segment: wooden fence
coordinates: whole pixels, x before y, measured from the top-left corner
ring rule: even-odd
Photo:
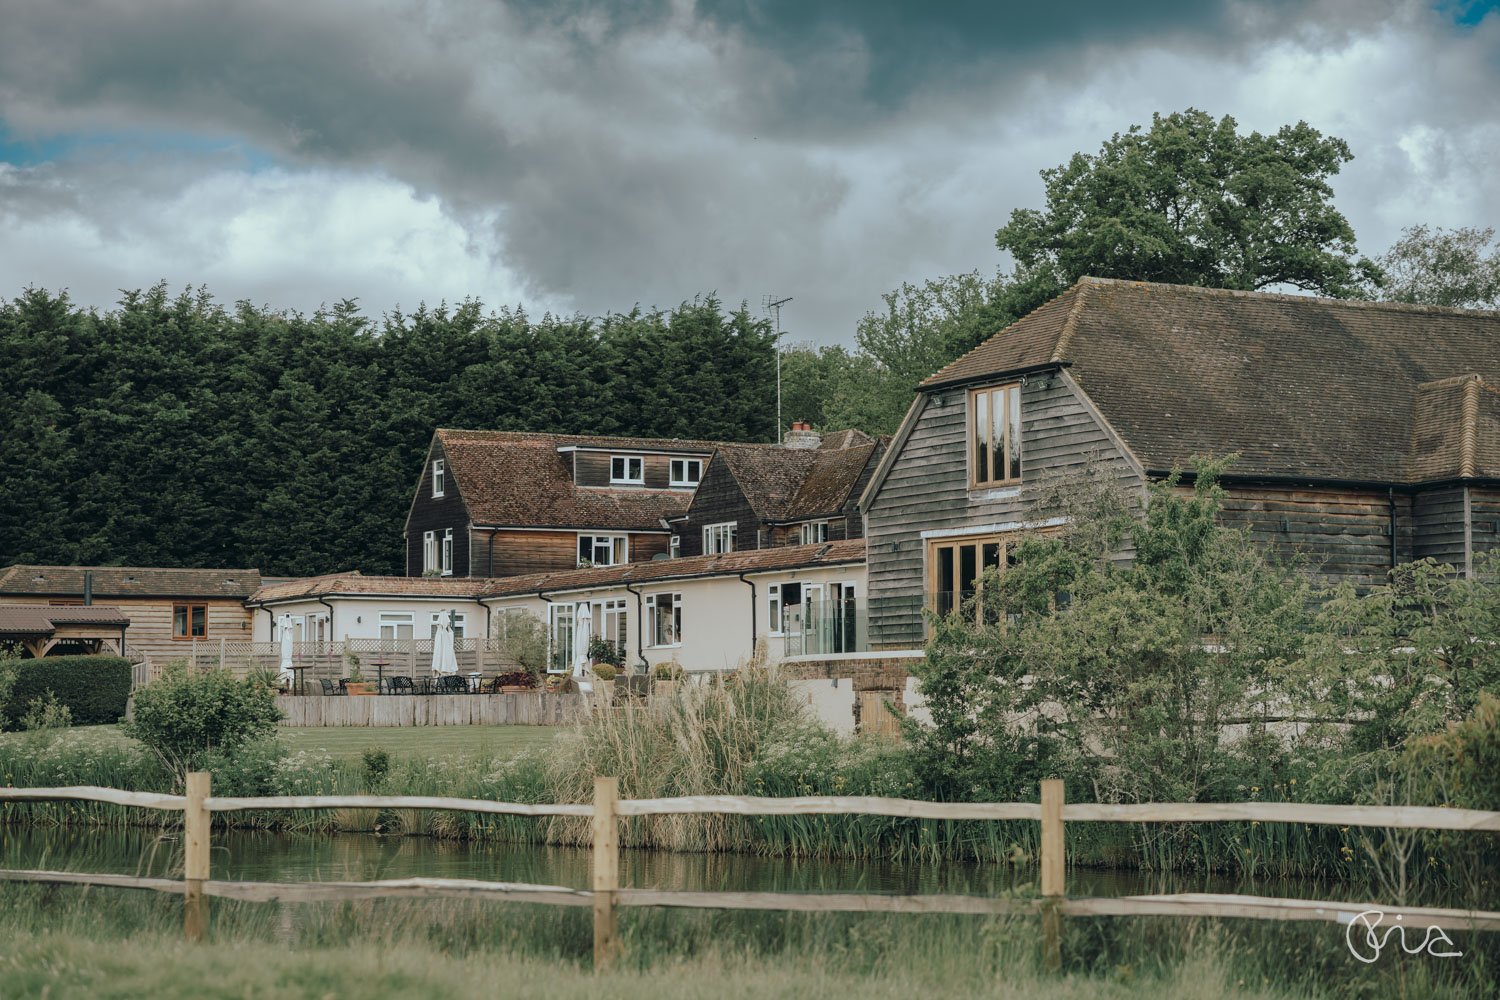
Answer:
[[[398,675],[422,676],[430,673],[433,639],[353,639],[339,641],[291,643],[291,661],[305,681],[346,678],[356,665],[367,678]],[[174,658],[184,661],[194,670],[221,666],[241,679],[252,671],[279,672],[282,659],[281,643],[222,640],[204,639],[183,643],[173,650]],[[523,668],[499,648],[499,639],[456,638],[455,656],[460,674],[476,672],[487,677]],[[165,660],[144,658],[142,670],[136,674],[136,687],[158,678]]]
[[[1193,822],[1250,821],[1435,830],[1500,832],[1500,812],[1424,807],[1347,806],[1273,802],[1109,804],[1065,803],[1061,780],[1042,781],[1041,803],[944,803],[877,797],[792,797],[710,796],[621,800],[616,777],[596,777],[593,804],[532,804],[435,797],[348,795],[241,797],[211,797],[208,773],[188,774],[183,796],[95,787],[0,788],[0,801],[93,801],[183,813],[184,872],[183,880],[41,870],[0,870],[2,880],[122,887],[183,894],[186,939],[199,942],[206,933],[209,897],[248,901],[318,902],[398,897],[465,897],[593,907],[595,967],[606,967],[620,955],[617,907],[636,906],[793,911],[994,914],[1041,913],[1046,964],[1059,967],[1062,916],[1195,916],[1351,923],[1360,913],[1377,910],[1407,925],[1457,930],[1500,930],[1500,912],[1205,893],[1187,893],[1101,898],[1065,898],[1065,822]],[[957,895],[913,895],[693,892],[622,888],[619,884],[619,821],[625,817],[669,814],[806,815],[868,815],[945,820],[1029,820],[1041,823],[1040,899],[1020,899]],[[276,883],[211,880],[208,847],[213,812],[338,808],[435,810],[530,816],[590,817],[593,832],[591,890],[558,886],[435,878],[347,882]]]

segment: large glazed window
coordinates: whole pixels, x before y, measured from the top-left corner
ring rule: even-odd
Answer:
[[[969,461],[971,486],[975,487],[1017,482],[1021,480],[1021,405],[1019,384],[972,391],[969,396]]]
[[[978,617],[978,597],[982,589],[982,578],[985,570],[1006,565],[1007,543],[1003,536],[989,535],[930,540],[927,554],[929,584],[926,605],[940,617],[958,611]]]

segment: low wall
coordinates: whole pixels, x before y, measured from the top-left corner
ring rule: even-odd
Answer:
[[[781,661],[780,672],[793,681],[809,682],[826,680],[834,683],[832,690],[808,689],[809,703],[828,723],[841,732],[867,728],[872,716],[877,728],[888,732],[894,728],[886,713],[876,711],[878,706],[888,702],[899,714],[907,714],[913,685],[908,668],[922,659],[921,651],[903,651],[899,653],[873,653],[799,657]],[[846,698],[837,694],[838,681],[848,681],[852,690]],[[853,719],[846,723],[842,716],[845,702]],[[838,717],[830,718],[825,714],[831,707]]]
[[[576,721],[585,710],[584,697],[578,693],[552,694],[540,692],[490,694],[389,696],[282,696],[277,699],[278,706],[285,714],[282,724],[288,726],[373,726],[378,727],[474,725],[565,725]]]

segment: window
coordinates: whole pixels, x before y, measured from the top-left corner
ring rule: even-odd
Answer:
[[[434,459],[432,469],[432,498],[438,498],[443,497],[445,492],[445,459]]]
[[[434,531],[425,531],[423,538],[423,552],[422,571],[424,574],[439,570],[436,536]]]
[[[702,461],[698,459],[673,459],[670,463],[670,485],[674,487],[696,486],[701,481]]]
[[[329,640],[328,617],[327,613],[305,614],[303,625],[303,637],[306,642],[319,643],[325,642]]]
[[[453,537],[453,528],[446,529],[442,540],[441,557],[441,575],[452,575]]]
[[[680,557],[681,551],[681,537],[675,534],[671,536],[669,544],[669,556],[674,559]]]
[[[207,605],[173,605],[173,638],[179,639],[206,637]]]
[[[570,603],[556,603],[550,606],[551,617],[549,671],[554,672],[565,672],[574,660],[575,630],[575,612],[574,605]]]
[[[627,630],[627,602],[623,599],[603,601],[601,610],[595,617],[595,632],[614,645],[622,655],[626,652]]]
[[[737,534],[737,522],[728,522],[709,525],[703,528],[703,554],[717,554],[735,551]]]
[[[986,569],[1004,566],[1006,559],[1006,542],[1003,537],[993,535],[934,540],[929,543],[928,568],[930,585],[927,605],[937,614],[944,615],[961,608],[982,590],[982,574]]]
[[[829,529],[829,522],[809,522],[801,525],[801,544],[814,544],[828,541]]]
[[[977,390],[970,393],[970,478],[972,487],[1020,481],[1021,477],[1021,445],[1020,388],[1018,384],[996,388]]]
[[[409,612],[381,612],[379,616],[379,635],[382,640],[410,640],[414,638],[414,615]]]
[[[460,640],[464,638],[466,633],[466,614],[456,613],[454,617],[454,640]],[[430,613],[429,638],[435,638],[439,622],[442,617],[446,616],[447,612]]]
[[[628,562],[628,537],[623,535],[584,535],[579,535],[578,556],[579,565],[604,566],[620,565]]]
[[[493,636],[504,638],[508,637],[513,622],[517,622],[530,614],[525,607],[510,607],[497,609],[498,615],[492,618],[491,627]]]
[[[681,645],[682,611],[682,597],[680,593],[661,593],[646,596],[646,612],[651,630],[652,645],[658,647]]]
[[[795,582],[768,585],[768,630],[775,635],[788,631],[799,632],[807,610],[803,604],[818,601],[821,597],[822,585],[805,585]]]
[[[611,484],[644,484],[643,465],[643,458],[638,456],[611,456]]]

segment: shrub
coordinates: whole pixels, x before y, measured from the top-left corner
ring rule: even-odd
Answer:
[[[131,685],[131,668],[128,660],[114,656],[81,655],[49,657],[13,661],[14,683],[2,710],[6,728],[14,728],[35,698],[46,698],[49,692],[68,710],[74,725],[113,724],[124,715]]]
[[[600,636],[593,636],[590,640],[587,651],[587,655],[591,660],[601,664],[607,664],[617,670],[623,666],[624,660],[624,651],[614,643]]]
[[[667,681],[678,679],[683,675],[683,667],[675,662],[665,662],[656,665],[653,669],[653,675],[655,679]]]
[[[502,633],[495,641],[498,651],[534,676],[538,676],[546,669],[549,646],[549,635],[547,625],[540,618],[528,613],[505,615],[500,625]]]
[[[596,677],[602,681],[610,681],[614,680],[617,674],[617,670],[616,666],[606,663],[599,663],[594,666],[593,671]]]
[[[274,693],[245,681],[236,680],[229,672],[217,669],[194,674],[180,664],[169,667],[164,677],[136,693],[134,718],[122,730],[154,751],[179,779],[189,770],[199,767],[205,756],[216,750],[232,751],[247,742],[272,735],[281,717]]]
[[[372,788],[377,787],[383,783],[390,770],[390,756],[388,752],[376,745],[365,749],[362,753],[362,760],[366,785]]]
[[[501,686],[518,686],[532,688],[537,687],[537,676],[527,671],[513,671],[498,675],[497,684]]]
[[[21,720],[21,729],[28,731],[47,730],[69,728],[72,724],[71,713],[68,707],[60,702],[50,690],[45,696],[33,698],[26,713]]]

